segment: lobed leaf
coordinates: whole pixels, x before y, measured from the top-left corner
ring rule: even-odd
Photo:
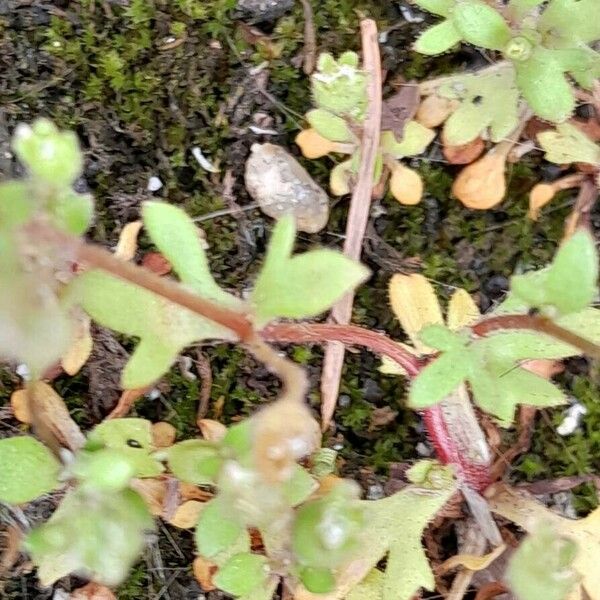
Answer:
[[[545,153],[545,160],[559,164],[566,164],[578,162],[594,165],[600,165],[600,147],[579,129],[575,126],[569,123],[564,123],[557,125],[556,131],[544,131],[538,134],[538,140]]]

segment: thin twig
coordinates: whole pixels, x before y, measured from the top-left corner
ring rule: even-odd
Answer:
[[[382,108],[382,80],[380,56],[376,23],[370,19],[366,19],[361,22],[361,34],[363,54],[363,67],[368,76],[367,92],[368,102],[367,115],[363,127],[360,153],[361,159],[357,182],[352,195],[348,216],[344,253],[355,260],[359,259],[367,224],[372,193],[376,158],[379,145]],[[321,383],[322,404],[321,409],[323,430],[327,428],[332,417],[337,400],[345,351],[344,346],[339,343],[329,343],[325,350]],[[332,321],[341,324],[346,324],[350,322],[354,297],[354,292],[350,292],[336,304],[331,313]]]
[[[304,14],[304,49],[303,70],[306,75],[312,74],[316,66],[316,54],[317,48],[313,9],[312,10],[311,0],[301,0]]]

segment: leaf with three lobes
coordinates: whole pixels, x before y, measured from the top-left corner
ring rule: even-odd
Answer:
[[[98,270],[91,270],[82,274],[70,284],[69,300],[79,304],[98,323],[124,334],[139,337],[140,341],[122,374],[123,387],[131,389],[141,388],[154,382],[168,370],[180,351],[190,344],[206,339],[234,340],[235,336],[232,331],[201,317],[142,288]]]
[[[367,278],[369,272],[365,267],[338,252],[326,249],[314,250],[291,257],[295,234],[295,226],[292,217],[284,217],[275,226],[265,261],[254,287],[252,301],[255,307],[256,319],[259,326],[279,317],[296,318],[303,318],[316,316],[329,308],[340,298]]]
[[[538,134],[538,140],[545,153],[545,160],[559,164],[568,164],[578,162],[594,165],[600,165],[600,147],[591,140],[578,128],[568,123],[557,124],[556,131],[545,131]]]

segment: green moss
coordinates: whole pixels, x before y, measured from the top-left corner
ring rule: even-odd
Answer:
[[[146,570],[146,565],[142,563],[133,568],[128,578],[117,590],[116,593],[118,600],[139,600],[139,599],[147,596],[149,576]]]

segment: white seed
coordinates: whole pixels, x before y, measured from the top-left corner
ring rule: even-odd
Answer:
[[[147,186],[147,191],[151,192],[155,192],[159,190],[163,187],[163,183],[159,177],[155,176],[151,176],[148,181]]]

